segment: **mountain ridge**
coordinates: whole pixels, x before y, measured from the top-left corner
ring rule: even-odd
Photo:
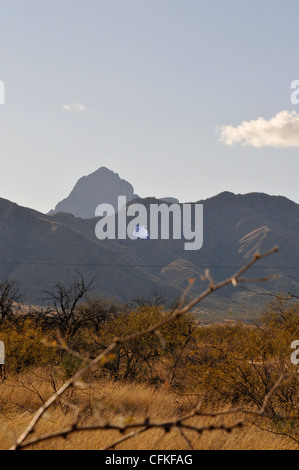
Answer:
[[[62,212],[70,213],[77,217],[86,219],[94,217],[97,206],[104,203],[112,205],[117,212],[118,208],[118,196],[125,196],[128,204],[135,199],[139,199],[138,195],[134,193],[134,188],[128,181],[120,178],[119,174],[105,167],[101,167],[92,173],[79,179],[68,196],[57,204],[54,210],[49,211],[48,215],[53,215]],[[168,203],[179,203],[179,200],[173,197],[164,197],[159,200]]]
[[[260,267],[252,270],[251,277],[276,274],[276,268],[280,266],[279,279],[265,285],[252,286],[260,291],[280,292],[288,288],[291,277],[299,266],[299,205],[283,196],[272,196],[262,193],[251,193],[243,195],[224,192],[200,202],[204,205],[204,244],[201,250],[194,252],[184,252],[183,240],[150,240],[146,241],[118,240],[99,241],[95,236],[96,218],[84,219],[65,213],[46,215],[32,209],[23,207],[4,199],[0,199],[0,280],[10,277],[17,280],[25,291],[27,301],[34,303],[39,301],[42,291],[50,288],[53,283],[59,281],[69,284],[76,274],[75,267],[89,278],[97,276],[96,294],[128,301],[139,297],[148,298],[155,291],[163,291],[168,299],[179,298],[188,285],[189,277],[197,279],[191,294],[197,295],[205,287],[200,278],[206,267],[210,268],[211,274],[216,281],[233,274],[233,268],[241,266],[257,251],[265,251],[278,244],[281,253],[264,261]],[[214,318],[222,318],[229,307],[233,306],[239,312],[245,308],[254,313],[261,305],[261,296],[254,298],[244,291],[231,287],[216,295],[208,302],[201,304],[201,308]],[[159,199],[138,198],[146,207],[153,201],[164,202]]]
[[[57,204],[54,210],[51,210],[47,215],[52,215],[59,212],[68,212],[78,217],[85,218],[90,218],[94,217],[96,207],[102,203],[106,203],[110,204],[117,209],[117,202],[118,195],[126,196],[128,201],[130,201],[135,197],[139,197],[134,192],[133,186],[125,180],[120,178],[118,174],[111,170],[105,167],[100,167],[99,169],[92,173],[79,179],[68,196]]]

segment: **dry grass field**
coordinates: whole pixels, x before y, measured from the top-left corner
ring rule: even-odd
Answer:
[[[202,325],[197,316],[189,313],[192,303],[183,309],[171,310],[160,304],[143,303],[133,306],[97,299],[81,302],[86,287],[82,278],[68,289],[58,283],[52,295],[52,306],[47,313],[36,309],[21,315],[4,308],[0,325],[0,341],[4,342],[6,366],[0,377],[0,448],[55,449],[184,450],[299,450],[299,365],[291,358],[292,346],[299,336],[299,304],[296,296],[277,297],[265,306],[255,324],[249,325],[239,321],[224,324]],[[37,419],[32,421],[41,406]]]
[[[135,384],[123,384],[103,380],[78,392],[76,397],[72,397],[74,402],[80,407],[80,421],[86,425],[101,421],[119,424],[142,420],[146,416],[150,416],[153,421],[160,422],[180,416],[191,411],[196,404],[193,398],[181,397],[163,387],[158,390],[145,385]],[[298,449],[299,446],[288,438],[270,433],[262,430],[254,424],[255,420],[242,415],[228,417],[206,418],[202,417],[194,418],[191,423],[201,426],[220,425],[224,424],[228,426],[244,421],[244,428],[235,430],[230,433],[223,431],[204,432],[200,437],[193,432],[185,432],[195,450],[283,450]],[[24,429],[31,419],[34,412],[41,403],[37,391],[44,400],[51,392],[47,385],[37,379],[31,382],[31,391],[12,382],[1,385],[0,442],[1,450],[9,449],[17,437]],[[59,438],[33,446],[32,449],[51,450],[97,450],[105,448],[123,436],[118,432],[104,431],[77,433],[67,439]],[[150,431],[117,446],[117,450],[190,450],[189,445],[177,429],[167,433],[160,429]],[[56,429],[64,428],[72,422],[76,410],[70,410],[66,416],[63,404],[57,406],[47,413],[38,426],[37,431],[41,435]],[[18,382],[28,381],[28,376],[19,377]]]

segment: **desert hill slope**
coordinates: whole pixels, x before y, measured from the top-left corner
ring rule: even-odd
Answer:
[[[226,192],[201,202],[204,207],[204,245],[200,251],[184,251],[184,241],[178,240],[111,240],[99,241],[95,236],[96,219],[82,219],[68,213],[45,215],[31,209],[24,208],[0,198],[0,280],[9,277],[20,282],[28,302],[36,302],[42,297],[41,291],[48,288],[57,280],[67,283],[74,277],[76,268],[89,278],[96,276],[96,294],[126,300],[138,297],[149,297],[155,291],[163,292],[168,299],[178,298],[187,286],[189,277],[198,279],[193,288],[193,295],[203,289],[204,285],[199,278],[206,266],[210,268],[211,275],[217,280],[223,279],[249,259],[254,252],[267,250],[275,245],[280,245],[280,253],[262,262],[257,269],[252,269],[251,278],[278,273],[279,278],[266,285],[250,286],[251,290],[282,292],[290,289],[294,278],[299,277],[299,205],[283,197],[254,193],[240,196]],[[261,297],[253,295],[244,290],[231,287],[224,290],[201,307],[218,313],[239,306],[253,311],[261,305]],[[141,202],[147,207],[153,202],[162,203],[154,198],[133,201]]]

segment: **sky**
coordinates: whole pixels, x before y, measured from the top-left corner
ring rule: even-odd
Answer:
[[[0,104],[0,197],[46,213],[68,195],[79,178],[105,166],[129,181],[140,196],[177,197],[182,202],[198,201],[225,191],[237,193],[260,192],[285,196],[299,203],[299,90],[298,46],[299,40],[299,1],[293,0],[178,0],[0,0],[0,80],[5,86],[5,104]]]

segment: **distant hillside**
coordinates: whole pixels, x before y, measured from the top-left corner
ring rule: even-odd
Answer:
[[[56,215],[57,219],[17,205],[0,198],[0,281],[8,277],[19,281],[26,296],[27,302],[41,303],[42,289],[49,289],[53,283],[59,280],[66,284],[70,283],[76,274],[76,267],[89,278],[96,276],[97,287],[96,292],[101,295],[114,296],[121,299],[133,297],[137,295],[146,296],[151,292],[163,287],[158,279],[138,267],[131,269],[123,269],[118,277],[118,284],[113,288],[121,258],[123,254],[123,249],[120,245],[113,243],[106,244],[101,242],[93,235],[95,223],[93,220],[93,231],[89,224],[84,225],[83,219],[77,219],[69,215],[65,215],[65,223],[59,220],[62,216]],[[171,287],[171,295],[175,295],[175,289]],[[67,223],[67,219],[73,219],[71,223]]]
[[[267,250],[275,245],[280,245],[280,253],[260,263],[257,268],[251,270],[250,277],[263,276],[267,274],[278,274],[282,276],[270,283],[248,286],[252,290],[281,292],[296,288],[292,284],[299,275],[299,205],[285,198],[254,193],[245,195],[236,195],[226,192],[201,202],[204,206],[204,247],[198,251],[185,252],[182,240],[149,240],[99,241],[95,236],[96,219],[82,219],[66,213],[59,213],[49,216],[24,208],[0,198],[0,281],[8,276],[20,281],[28,301],[36,303],[41,298],[41,289],[48,289],[57,279],[67,284],[73,279],[76,267],[89,278],[95,275],[97,279],[96,294],[125,300],[150,297],[154,291],[163,292],[169,300],[179,297],[187,286],[189,277],[198,279],[193,288],[193,294],[200,292],[205,286],[200,277],[206,267],[210,268],[211,275],[218,280],[230,275],[257,251]],[[255,295],[240,288],[228,287],[199,306],[199,310],[206,315],[208,320],[227,318],[230,307],[235,315],[246,315],[251,319],[268,298]],[[146,206],[153,202],[151,198],[138,201]]]

